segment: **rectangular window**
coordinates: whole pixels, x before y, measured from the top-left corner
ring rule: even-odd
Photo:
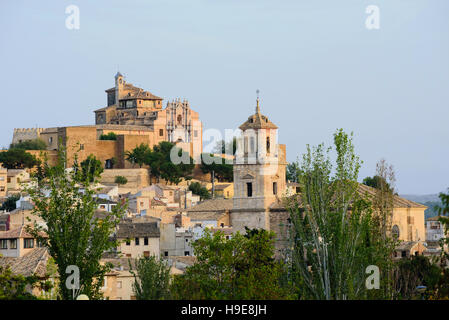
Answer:
[[[8,248],[7,243],[8,240],[4,239],[0,240],[0,249],[6,249]]]
[[[277,193],[277,182],[273,182],[273,194],[276,195]]]
[[[80,150],[84,150],[84,144],[80,144]]]
[[[5,191],[5,187],[4,186],[0,186],[0,191],[3,192]]]
[[[164,257],[165,255],[167,258],[168,254],[168,251],[165,251],[164,253]]]
[[[34,248],[34,239],[24,239],[24,248]]]
[[[150,252],[148,251],[144,251],[144,257],[150,257]]]
[[[190,252],[188,251],[186,251],[184,252],[185,256],[189,256],[190,254]]]
[[[130,240],[126,240],[126,245],[129,246],[130,246],[131,242],[130,244]]]
[[[139,244],[139,240],[140,240],[137,236],[135,239],[135,245],[138,246]]]
[[[161,136],[162,138],[163,134],[163,129],[160,129],[159,132],[159,136]]]
[[[122,281],[117,281],[117,288],[122,288]]]
[[[10,242],[10,248],[13,249],[17,249],[17,239],[11,239]]]
[[[194,137],[197,138],[198,136],[198,130],[194,130]]]
[[[250,182],[246,184],[247,186],[247,197],[252,197],[252,193],[253,191],[252,187],[252,183]]]
[[[147,246],[149,242],[148,241],[148,237],[144,237],[144,245]]]
[[[11,177],[8,177],[7,179],[7,183],[11,183]]]

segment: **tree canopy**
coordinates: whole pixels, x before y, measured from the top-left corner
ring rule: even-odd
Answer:
[[[233,165],[225,163],[225,159],[219,156],[215,156],[212,154],[203,153],[201,156],[201,171],[204,173],[210,173],[214,172],[216,178],[221,182],[225,181],[228,182],[233,182]]]
[[[35,156],[27,152],[23,149],[14,148],[0,153],[0,162],[5,168],[10,169],[17,169],[32,168],[38,164],[38,161]]]
[[[31,140],[28,140],[20,142],[13,144],[10,145],[10,149],[14,149],[33,150],[46,150],[47,146],[45,142],[41,139],[35,139]]]
[[[113,233],[124,214],[125,208],[120,203],[112,209],[110,213],[101,219],[94,216],[97,206],[93,183],[97,183],[98,171],[92,171],[93,181],[80,170],[66,171],[65,166],[67,158],[65,151],[61,144],[59,150],[57,166],[52,167],[45,163],[45,176],[40,181],[35,177],[35,184],[31,184],[26,190],[29,194],[34,205],[33,214],[40,217],[44,221],[45,225],[35,223],[27,227],[27,231],[43,245],[47,247],[58,268],[59,280],[59,293],[63,299],[71,300],[82,293],[87,295],[91,299],[102,299],[102,288],[104,276],[110,269],[109,265],[100,265],[100,260],[103,254],[117,247],[117,242],[111,238]],[[68,266],[76,266],[79,270],[79,280],[80,288],[74,291],[66,287],[66,281],[69,275],[66,271]],[[49,196],[45,196],[47,191],[51,191]],[[75,156],[75,164],[77,161],[77,156]]]
[[[147,144],[142,144],[130,151],[126,152],[127,160],[129,161],[138,164],[141,168],[144,164],[149,166],[150,176],[158,180],[163,179],[171,183],[178,184],[183,177],[185,180],[191,179],[191,175],[194,167],[193,159],[189,156],[186,157],[186,153],[174,144],[166,141],[162,141],[151,149]],[[183,161],[176,163],[172,157],[183,158]]]
[[[188,268],[184,274],[174,276],[173,285],[171,289],[173,298],[178,299],[240,299],[244,300],[257,299],[286,299],[291,297],[289,290],[281,285],[282,264],[274,260],[274,234],[263,229],[252,231],[248,230],[245,236],[239,233],[233,234],[232,239],[227,239],[221,230],[213,234],[207,229],[204,236],[193,243],[194,251],[198,261]]]

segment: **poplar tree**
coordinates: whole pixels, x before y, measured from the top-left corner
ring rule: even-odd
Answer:
[[[325,148],[323,144],[313,148],[308,147],[303,157],[298,178],[301,190],[301,197],[289,205],[293,227],[292,231],[291,274],[302,299],[362,299],[380,295],[378,290],[367,290],[365,283],[367,277],[366,268],[370,265],[385,266],[392,250],[386,239],[377,235],[382,231],[375,220],[373,206],[370,200],[360,194],[357,180],[361,162],[355,153],[352,138],[341,129],[334,134],[335,166],[331,160],[330,153],[333,148]]]
[[[109,266],[101,264],[100,260],[103,254],[117,247],[117,242],[111,237],[124,213],[125,208],[120,204],[114,207],[111,213],[100,219],[94,215],[97,205],[94,186],[97,182],[98,173],[92,183],[88,175],[84,175],[81,169],[66,169],[67,158],[65,150],[60,144],[57,164],[52,168],[45,162],[45,176],[39,180],[35,177],[35,183],[26,189],[29,194],[34,205],[33,214],[38,216],[44,221],[45,225],[35,224],[26,228],[38,241],[42,245],[47,247],[51,256],[56,263],[59,276],[59,293],[61,298],[65,300],[75,299],[79,294],[85,294],[91,299],[102,299],[101,289],[105,275],[109,270]],[[79,270],[79,289],[74,291],[66,287],[66,281],[70,273],[66,273],[67,266],[76,266]],[[76,155],[74,168],[79,168]],[[92,172],[88,163],[86,172]]]

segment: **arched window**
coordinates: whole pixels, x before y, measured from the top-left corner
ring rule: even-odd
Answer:
[[[179,115],[178,114],[177,119],[178,124],[181,124],[182,122],[182,117],[183,116]]]
[[[392,228],[392,235],[394,239],[398,239],[400,234],[399,227],[396,225],[395,224]]]
[[[270,152],[270,137],[267,137],[266,140],[266,153],[269,154]]]

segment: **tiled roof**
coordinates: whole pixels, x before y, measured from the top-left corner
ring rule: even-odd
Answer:
[[[256,112],[256,113],[250,116],[247,121],[242,124],[239,128],[242,130],[253,129],[277,129],[278,127],[269,120],[266,116],[261,114],[260,112]]]
[[[232,210],[233,206],[233,199],[227,199],[217,198],[215,199],[206,200],[204,201],[199,203],[193,207],[188,209],[187,208],[187,212],[203,212],[220,211],[222,212]]]
[[[426,206],[421,204],[395,195],[393,200],[393,204],[394,208],[427,208]],[[376,189],[365,185],[363,184],[359,184],[359,188],[358,192],[362,195],[367,195],[367,196],[372,198],[376,193]]]
[[[428,221],[439,221],[441,217],[443,219],[448,219],[448,217],[444,216],[433,216],[435,217],[431,217],[425,220]]]
[[[28,276],[35,275],[43,278],[46,274],[46,267],[49,256],[47,248],[36,248],[22,257],[10,258],[0,257],[0,266],[9,266],[14,274],[20,274],[24,276]]]
[[[6,231],[0,231],[0,239],[7,239],[26,238],[33,238],[33,236],[29,234],[26,230],[25,226],[21,226],[15,229],[13,229]]]
[[[222,216],[226,214],[226,213],[223,212],[212,211],[208,212],[188,212],[187,215],[189,217],[191,221],[202,221],[206,220],[213,221],[219,220]]]
[[[118,229],[117,233],[117,237],[122,239],[138,237],[160,237],[160,231],[157,225],[157,222],[143,222],[141,223],[120,223]]]
[[[230,186],[232,185],[230,184],[218,184],[220,185],[215,185],[214,188],[216,191],[219,190],[223,190],[229,187]],[[210,187],[209,190],[212,190],[212,187]]]
[[[301,203],[302,199],[300,194],[296,194],[292,196],[284,199],[280,201],[273,203],[270,207],[273,211],[280,210],[284,209],[294,202]],[[395,195],[393,199],[393,207],[396,208],[428,208],[423,205],[416,202],[411,201]],[[366,197],[370,200],[372,200],[376,194],[376,189],[359,183],[358,188],[358,192],[361,196]]]

